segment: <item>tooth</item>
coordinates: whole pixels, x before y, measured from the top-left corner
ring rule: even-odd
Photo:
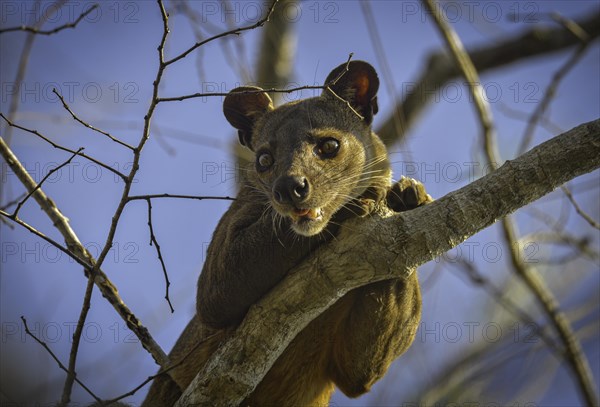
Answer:
[[[310,217],[314,219],[315,219],[321,216],[321,209],[319,208],[314,208],[310,210]]]

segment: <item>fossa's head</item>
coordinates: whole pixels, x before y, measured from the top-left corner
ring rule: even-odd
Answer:
[[[254,186],[265,194],[272,206],[279,215],[290,219],[292,228],[297,234],[309,236],[321,233],[336,212],[363,193],[377,177],[389,177],[389,166],[386,153],[379,139],[371,130],[372,117],[378,111],[376,94],[379,86],[379,80],[373,67],[364,61],[353,61],[339,66],[330,73],[325,82],[328,86],[320,96],[290,103],[274,108],[271,98],[259,87],[242,87],[232,90],[225,99],[223,108],[226,119],[238,130],[240,143],[255,152],[255,173],[251,178]]]

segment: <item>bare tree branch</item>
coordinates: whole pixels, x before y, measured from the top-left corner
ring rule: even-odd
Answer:
[[[25,318],[22,315],[21,317],[25,330],[26,334],[31,337],[44,348],[57,363],[59,367],[63,370],[69,375],[69,370],[63,365],[58,357],[54,353],[46,343],[38,338],[30,331]],[[97,401],[101,400],[83,383],[79,379],[75,378],[73,379],[88,393]]]
[[[481,73],[504,66],[511,63],[542,55],[556,52],[580,43],[580,38],[573,34],[569,28],[543,28],[537,27],[519,36],[506,40],[495,46],[471,50],[468,53],[477,71]],[[420,115],[438,91],[450,80],[461,74],[445,53],[436,53],[430,56],[427,66],[420,77],[414,81],[401,102],[395,109],[405,121],[404,133],[397,133],[394,123],[394,116],[388,117],[376,132],[384,141],[386,145],[390,145],[400,140],[417,120]],[[596,13],[576,22],[589,36],[591,41],[600,35],[600,13]]]
[[[134,388],[128,392],[117,397],[113,399],[105,401],[105,404],[110,406],[111,404],[134,394],[146,385],[152,381],[159,376],[169,372],[174,369],[181,365],[206,341],[210,339],[219,333],[215,333],[208,336],[202,340],[199,340],[181,359],[177,361],[173,361],[169,367],[165,369],[162,369],[154,375],[150,376],[145,380]]]
[[[64,151],[83,157],[100,166],[108,170],[117,175],[122,179],[125,180],[126,176],[117,170],[102,162],[80,151],[76,153],[76,151],[58,144],[54,142],[36,130],[29,129],[11,122],[3,113],[0,113],[0,117],[1,117],[6,121],[9,126],[19,129],[37,136],[55,148]]]
[[[127,197],[128,201],[153,199],[160,198],[180,199],[201,200],[228,200],[232,201],[236,199],[231,197],[225,196],[198,196],[190,195],[172,194],[165,193],[161,194],[137,195]]]
[[[340,72],[338,76],[329,82],[323,85],[306,85],[288,89],[270,88],[255,90],[246,90],[238,92],[240,94],[271,93],[291,93],[303,90],[313,90],[318,89],[322,90],[327,89],[332,85],[334,85],[347,71],[348,64],[354,55],[350,52],[346,65],[346,70]],[[157,98],[157,103],[164,102],[181,101],[193,98],[206,97],[223,97],[229,94],[226,92],[218,92],[214,93],[197,93],[175,97]],[[357,114],[359,114],[350,105],[348,106]],[[347,103],[345,100],[334,94],[338,98]]]
[[[530,118],[526,127],[518,149],[518,155],[522,154],[529,146],[533,137],[535,129],[542,118],[552,100],[561,81],[583,56],[589,45],[589,38],[586,37],[582,43],[560,69],[555,72],[551,80],[550,84],[545,91],[541,101],[537,106]]]
[[[575,236],[565,232],[555,233],[552,232],[548,233],[541,232],[531,234],[520,240],[523,241],[534,241],[539,243],[556,244],[560,244],[572,247],[576,252],[577,256],[581,257],[581,255],[596,263],[600,258],[600,253],[591,246],[592,240],[589,236]],[[548,261],[552,264],[554,262]]]
[[[380,280],[405,276],[415,267],[450,249],[497,220],[550,192],[568,180],[600,167],[600,119],[579,126],[536,147],[517,159],[507,162],[497,170],[430,204],[395,216],[354,219],[345,224],[336,240],[315,252],[264,298],[251,309],[233,336],[221,346],[197,376],[178,402],[179,407],[196,403],[201,405],[224,406],[238,403],[253,390],[289,343],[306,325],[351,289]],[[238,355],[246,355],[241,361]]]
[[[63,106],[67,111],[67,112],[71,114],[72,118],[84,126],[90,129],[106,136],[113,141],[123,146],[128,148],[133,151],[136,150],[132,146],[114,137],[108,133],[101,130],[80,119],[69,107],[62,96],[57,92],[55,88],[53,88],[52,92],[57,95],[61,102]]]
[[[589,215],[583,211],[579,205],[578,205],[569,189],[565,186],[560,187],[564,193],[567,197],[575,209],[578,214],[584,219],[593,227],[597,229],[600,229],[600,224],[596,221]]]
[[[438,8],[436,8],[432,0],[422,0],[422,3],[433,17],[437,27],[445,42],[450,51],[451,56],[455,65],[468,84],[468,88],[472,96],[481,128],[482,132],[483,144],[488,163],[492,169],[496,169],[501,159],[500,155],[498,151],[496,133],[490,106],[486,99],[484,98],[485,92],[480,81],[477,71],[458,36],[452,29],[441,14]]]
[[[4,210],[4,211],[11,207],[11,206],[19,204],[21,200],[25,198],[28,194],[28,192],[24,192],[19,196],[1,206],[0,209],[0,210]]]
[[[239,35],[241,32],[255,29],[264,25],[270,18],[272,14],[275,7],[279,0],[274,0],[271,5],[265,17],[261,19],[255,23],[244,27],[236,28],[232,30],[223,32],[206,39],[198,42],[184,52],[173,58],[169,60],[164,62],[164,65],[167,66],[180,60],[184,58],[189,54],[199,47],[214,40],[231,35]]]
[[[535,319],[511,300],[503,295],[503,291],[495,286],[491,281],[478,271],[474,263],[461,258],[457,263],[451,264],[465,273],[473,284],[482,287],[484,291],[509,312],[514,315],[517,319],[530,325],[535,326],[534,333],[544,341],[549,349],[555,353],[559,358],[564,356],[564,350],[557,345],[551,336],[543,329],[536,324]]]
[[[85,17],[100,6],[97,4],[93,4],[89,9],[84,12],[75,20],[73,22],[62,25],[50,30],[41,30],[36,26],[26,26],[24,25],[1,29],[0,27],[0,34],[10,32],[21,31],[39,35],[51,35],[59,32],[66,29],[71,28],[75,28],[79,22],[85,18]]]
[[[499,101],[496,109],[500,112],[506,117],[518,120],[526,123],[531,119],[531,115],[527,112],[512,108],[505,103],[501,101]],[[548,132],[552,134],[558,134],[564,132],[564,129],[563,129],[551,120],[551,118],[542,115],[538,123],[542,127]]]
[[[477,399],[477,393],[473,394],[473,391],[477,392],[479,387],[472,384],[479,383],[493,372],[510,362],[516,359],[531,356],[531,354],[539,352],[544,344],[539,342],[525,346],[515,347],[502,341],[494,342],[487,341],[479,344],[460,357],[431,380],[432,386],[424,391],[418,391],[416,399],[418,405],[431,406],[439,403],[451,404],[446,396],[450,394],[460,400]],[[591,323],[586,326],[588,332],[578,332],[579,336],[585,339],[590,337],[590,331],[598,330],[597,324]],[[527,399],[513,393],[505,395],[512,398],[514,402],[509,401],[504,404],[508,405],[519,404],[517,400]],[[519,342],[530,339],[529,334],[519,335]],[[543,330],[548,327],[542,325],[536,328]],[[541,381],[546,375],[539,375]]]
[[[168,275],[165,264],[159,244],[155,236],[153,227],[152,218],[152,207],[151,198],[147,198],[148,214],[148,224],[150,236],[150,246],[154,245],[156,249],[159,261],[160,261],[163,272],[165,279],[165,299],[167,302],[172,313],[175,311],[170,300],[169,295],[169,288],[171,284],[169,280]]]
[[[69,405],[73,384],[76,378],[76,373],[75,371],[78,351],[84,326],[90,306],[93,292],[94,282],[93,274],[90,273],[88,280],[78,321],[72,338],[73,340],[70,353],[68,370],[60,402],[58,406],[63,407]]]
[[[270,88],[259,90],[249,90],[238,92],[241,94],[264,93],[292,93],[297,91],[306,90],[324,89],[327,85],[306,85],[288,89]],[[158,102],[164,102],[181,101],[194,98],[205,97],[223,97],[228,95],[228,92],[214,92],[210,93],[197,93],[186,95],[174,97],[166,97],[158,98]]]
[[[61,251],[67,255],[87,270],[91,269],[91,265],[84,260],[80,258],[57,242],[43,233],[39,231],[32,226],[17,217],[17,219],[10,214],[0,209],[0,215],[5,219],[9,219],[28,230],[33,234],[44,240]]]
[[[14,212],[10,217],[12,219],[16,219],[20,210],[25,203],[31,196],[36,191],[40,188],[45,181],[54,173],[70,163],[74,157],[80,153],[83,149],[85,148],[81,147],[71,155],[71,157],[60,165],[50,170],[36,186],[31,190],[27,194],[17,205]]]

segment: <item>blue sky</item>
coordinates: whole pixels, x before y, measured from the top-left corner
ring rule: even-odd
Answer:
[[[105,2],[74,29],[35,39],[23,84],[15,89],[14,78],[26,34],[17,32],[0,35],[1,112],[7,114],[11,95],[17,91],[20,105],[14,120],[72,148],[79,148],[126,173],[132,158],[127,150],[73,122],[51,90],[56,87],[79,117],[123,140],[138,144],[157,66],[157,52],[162,26],[156,2]],[[85,285],[81,269],[64,255],[21,228],[1,226],[2,259],[0,263],[1,391],[17,400],[53,401],[60,397],[63,375],[41,347],[25,336],[19,318],[22,314],[64,362],[68,359],[71,331],[77,318]],[[224,201],[157,201],[153,202],[153,223],[169,272],[174,315],[164,301],[164,281],[154,248],[148,245],[147,210],[144,201],[128,204],[118,228],[114,245],[103,268],[117,286],[123,298],[165,350],[169,350],[193,312],[196,282],[211,235],[228,202]],[[221,97],[160,104],[153,119],[151,138],[145,147],[133,193],[175,193],[197,195],[235,195],[235,167],[230,148],[237,137],[221,114]],[[409,134],[406,144],[389,149],[396,175],[404,173],[422,180],[433,197],[439,197],[473,180],[472,168],[481,168],[476,117],[465,87],[457,80],[448,84]],[[424,294],[424,330],[441,334],[439,344],[426,335],[394,367],[394,377],[377,385],[374,393],[352,402],[336,394],[335,405],[363,405],[401,400],[437,370],[473,344],[462,331],[461,341],[451,342],[442,327],[464,327],[473,320],[479,324],[475,333],[481,338],[481,327],[507,317],[489,312],[489,297],[455,273],[446,270]],[[297,34],[292,85],[321,84],[331,69],[353,56],[370,62],[382,73],[358,1],[306,1],[288,10]],[[105,300],[96,291],[80,352],[78,376],[103,397],[110,398],[130,390],[156,370],[152,361]],[[429,16],[413,1],[373,1],[372,7],[387,59],[393,73],[394,93],[383,82],[379,93],[380,113],[375,117],[374,128],[380,126],[391,110],[395,98],[401,98],[425,67],[427,56],[442,44]],[[123,186],[110,172],[79,157],[45,183],[44,190],[53,198],[82,240],[94,255],[103,244]],[[576,19],[598,9],[596,1],[487,2],[443,3],[445,13],[469,49],[540,25],[553,26],[547,13],[555,11]],[[556,70],[565,62],[573,50],[527,60],[481,76],[498,126],[500,151],[505,159],[513,158],[525,124],[503,113],[508,108],[532,113]],[[224,45],[235,52],[241,45],[245,55],[240,64],[252,72],[256,62],[260,29],[209,44],[167,69],[159,93],[164,97],[207,91],[228,91],[242,83],[239,72],[224,55]],[[600,53],[595,43],[562,83],[551,106],[551,121],[564,130],[600,116]],[[30,134],[13,130],[11,147],[37,181],[69,157]],[[509,279],[506,250],[495,253],[502,241],[496,227],[470,238],[473,259],[498,285]],[[583,262],[549,270],[548,280],[555,282],[565,272],[569,289],[558,294],[574,306],[599,295],[588,291],[598,288],[597,263]],[[193,8],[203,13],[201,28],[224,27],[224,17],[229,15],[235,27],[256,21],[257,12],[266,10],[264,2],[231,2],[231,10],[214,1],[192,1]],[[50,11],[48,2],[4,2],[0,6],[0,28],[24,24]],[[172,12],[166,54],[169,58],[188,48],[194,41],[189,19]],[[578,202],[598,220],[598,171],[572,182],[582,186]],[[22,218],[53,238],[61,238],[34,202],[27,202],[21,213]],[[93,3],[69,2],[43,28],[50,28],[71,21]],[[520,401],[577,403],[576,393],[568,379],[558,380],[565,371],[559,369],[555,381],[566,399],[551,397]],[[15,177],[2,160],[3,204],[23,192]],[[559,192],[539,203],[541,209],[558,216],[565,208]],[[521,210],[517,216],[522,233],[531,233],[545,226]],[[576,233],[589,235],[598,247],[598,236],[573,214],[567,224]],[[540,128],[536,129],[535,144],[556,134]],[[437,262],[421,267],[422,280],[430,276]],[[592,361],[599,357],[597,344],[586,348]],[[536,256],[553,255],[551,248],[537,246]],[[76,385],[74,401],[90,400]],[[314,96],[313,91],[304,91],[289,98]],[[598,362],[591,363],[598,384]],[[141,401],[144,390],[128,400]],[[509,21],[515,11],[518,21]]]

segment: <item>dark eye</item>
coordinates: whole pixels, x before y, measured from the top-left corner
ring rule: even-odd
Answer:
[[[263,172],[268,170],[273,164],[273,156],[268,152],[262,152],[257,155],[256,163],[256,167],[258,172]]]
[[[333,138],[326,138],[319,141],[316,147],[316,153],[323,158],[331,158],[336,156],[339,150],[340,146],[339,141]]]

